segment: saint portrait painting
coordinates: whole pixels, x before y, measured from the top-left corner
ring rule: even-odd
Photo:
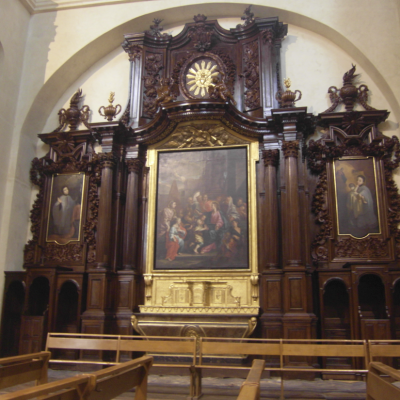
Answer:
[[[84,185],[84,173],[76,173],[74,174],[57,174],[52,177],[52,181],[49,208],[47,238],[47,242],[56,242],[60,244],[66,244],[72,241],[76,241],[80,240],[81,222],[81,208]]]
[[[159,152],[158,157],[156,221],[155,238],[155,262],[154,269],[162,270],[169,269],[239,269],[249,268],[248,229],[247,147],[234,147],[221,149],[174,151]]]
[[[373,158],[356,158],[352,159],[343,159],[335,160],[334,165],[336,196],[336,202],[338,229],[339,236],[347,234],[357,238],[362,238],[372,234],[380,234],[380,229],[378,207],[378,203],[374,162]]]

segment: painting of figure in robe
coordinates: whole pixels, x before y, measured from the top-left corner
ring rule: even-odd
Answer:
[[[74,174],[57,174],[52,177],[52,181],[50,197],[47,236],[47,241],[62,244],[80,240],[81,220],[81,208],[84,185],[84,173],[76,173]]]
[[[375,174],[374,163],[372,158],[359,159],[358,157],[353,159],[345,159],[335,160],[334,164],[336,196],[338,231],[340,235],[349,234],[356,238],[361,238],[365,237],[369,234],[380,234],[380,229],[378,207],[378,203]]]
[[[158,153],[157,196],[155,238],[155,270],[176,269],[249,269],[248,238],[248,193],[247,170],[247,146],[221,149],[167,151]]]

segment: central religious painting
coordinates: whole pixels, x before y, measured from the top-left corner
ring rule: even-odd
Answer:
[[[249,268],[248,245],[248,214],[247,147],[239,147],[221,149],[165,151],[158,154],[157,207],[156,206],[155,269],[202,269]]]
[[[255,190],[255,164],[258,159],[258,142],[251,140],[231,131],[220,122],[182,122],[165,140],[148,148],[148,164],[150,171],[148,256],[147,261],[147,273],[189,271],[244,271],[251,272],[256,266],[256,249]]]

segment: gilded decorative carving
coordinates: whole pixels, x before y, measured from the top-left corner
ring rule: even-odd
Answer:
[[[193,45],[196,50],[200,52],[204,52],[211,48],[212,43],[213,31],[212,27],[207,27],[205,23],[207,17],[203,15],[199,14],[193,18],[196,23],[194,26],[189,29],[188,37],[193,41]]]
[[[369,259],[376,258],[387,257],[389,252],[388,247],[389,241],[385,239],[382,239],[374,237],[369,237],[364,239],[360,239],[348,238],[336,241],[335,244],[335,253],[336,257],[345,258],[364,258]]]
[[[215,147],[245,143],[245,141],[233,136],[227,131],[225,127],[219,124],[193,124],[191,125],[187,125],[180,127],[172,134],[170,138],[161,148],[175,148],[179,149],[183,148],[202,147]]]
[[[110,92],[110,95],[108,101],[109,101],[109,105],[107,107],[101,106],[98,111],[101,116],[102,116],[110,122],[121,112],[121,105],[119,104],[115,106],[112,104],[114,100],[115,96],[115,92]]]
[[[252,300],[255,301],[257,301],[259,294],[259,286],[258,288],[259,280],[259,276],[257,275],[252,275],[250,276],[251,290]]]
[[[286,108],[295,107],[294,103],[300,100],[302,96],[302,95],[301,91],[297,90],[293,92],[289,90],[290,86],[291,86],[291,82],[289,78],[288,78],[284,80],[284,84],[286,88],[286,91],[282,91],[282,89],[279,89],[275,96],[276,100],[278,101],[281,108]]]
[[[266,167],[270,166],[277,167],[279,163],[279,150],[275,149],[273,150],[263,150],[262,153],[262,157],[264,161],[264,166]]]
[[[297,158],[298,156],[299,146],[299,142],[297,141],[284,141],[282,144],[282,150],[285,158],[292,157]]]
[[[245,45],[243,49],[244,55],[243,59],[244,65],[243,73],[239,76],[244,78],[244,87],[245,85],[244,100],[245,106],[247,110],[251,110],[260,107],[260,93],[259,70],[259,56],[258,41],[256,40]]]
[[[70,107],[66,110],[61,108],[58,113],[59,117],[59,127],[54,130],[54,132],[58,132],[64,129],[68,124],[70,130],[76,130],[79,124],[82,123],[84,124],[86,128],[90,130],[90,127],[88,123],[90,110],[89,106],[85,105],[79,109],[79,103],[82,98],[82,90],[78,89],[76,93],[72,97],[70,101]]]
[[[131,323],[132,327],[139,335],[143,336],[147,336],[144,331],[140,328],[139,323],[136,316],[132,315],[131,318]]]
[[[147,53],[145,59],[145,63],[144,67],[145,71],[144,82],[144,88],[143,109],[143,113],[145,117],[153,117],[156,111],[156,107],[157,87],[160,81],[160,71],[164,68],[162,58],[162,54],[154,53]]]
[[[156,306],[139,306],[140,312],[145,313],[153,313],[168,314],[172,313],[183,314],[187,313],[192,314],[224,314],[243,315],[253,314],[258,315],[259,311],[259,307],[238,306],[230,307],[192,307]]]
[[[43,253],[45,261],[58,262],[78,262],[82,260],[83,247],[81,244],[77,244],[59,245],[55,243],[47,243]]]
[[[199,62],[195,62],[188,72],[186,76],[187,80],[187,85],[190,86],[188,91],[193,92],[194,96],[200,95],[204,97],[213,81],[213,78],[215,78],[219,75],[218,66],[211,61],[206,62],[203,60]]]
[[[242,336],[242,338],[245,338],[250,337],[250,336],[254,331],[257,325],[257,318],[255,317],[251,317],[248,321],[248,326],[246,330]]]
[[[153,276],[150,274],[144,274],[145,290],[145,296],[147,301],[149,301],[150,300],[152,296],[152,292]]]
[[[340,89],[334,86],[329,87],[328,91],[332,106],[327,109],[324,113],[333,112],[337,108],[340,103],[344,103],[346,111],[352,111],[357,100],[362,106],[366,110],[376,110],[367,104],[368,98],[368,94],[369,88],[365,85],[361,85],[357,88],[353,83],[353,81],[359,74],[355,74],[356,66],[352,64],[352,68],[344,74],[343,79],[343,87]]]

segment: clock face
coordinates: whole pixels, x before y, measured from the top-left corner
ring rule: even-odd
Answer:
[[[213,78],[218,76],[220,74],[217,63],[211,59],[203,59],[192,63],[187,70],[186,75],[186,89],[191,98],[208,98],[208,88],[212,83]]]

